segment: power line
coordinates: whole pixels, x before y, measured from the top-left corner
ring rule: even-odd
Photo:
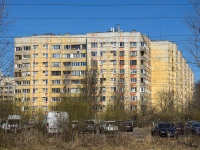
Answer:
[[[187,6],[192,4],[188,3],[138,3],[132,4],[134,3],[124,4],[125,3],[119,4],[74,4],[58,3],[60,4],[56,3],[40,3],[32,4],[34,3],[30,4],[24,3],[19,4],[17,3],[14,3],[10,4],[0,4],[1,5],[18,6],[67,6],[78,7],[76,6],[83,7],[105,7],[122,6]],[[197,3],[195,4],[200,4],[198,3]]]
[[[105,17],[100,18],[99,16],[99,18],[89,17],[85,18],[87,17],[79,17],[81,18],[76,17],[70,18],[71,17],[59,18],[52,18],[54,17],[49,18],[45,17],[45,18],[38,17],[32,18],[34,17],[6,17],[4,18],[16,19],[31,20],[127,20],[142,19],[181,19],[185,18],[185,17],[177,16],[163,16],[159,17],[122,17],[124,18],[113,17],[103,18]],[[199,18],[197,17],[187,17],[188,18]]]

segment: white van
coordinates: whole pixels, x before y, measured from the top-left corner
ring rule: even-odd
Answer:
[[[7,121],[3,126],[3,129],[7,132],[16,132],[14,133],[19,132],[20,132],[22,128],[21,127],[21,116],[19,115],[9,115]]]
[[[47,115],[45,115],[43,127],[45,132],[48,134],[53,134],[62,133],[66,132],[67,128],[67,125],[69,121],[68,122],[69,117],[67,112],[53,111],[49,112],[48,111]]]

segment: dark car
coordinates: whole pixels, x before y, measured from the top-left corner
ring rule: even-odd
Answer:
[[[120,123],[120,131],[125,132],[133,132],[133,121],[124,121]]]
[[[184,133],[184,127],[183,123],[179,122],[174,124],[175,132],[179,135],[183,135]]]
[[[189,121],[186,123],[185,132],[186,134],[199,135],[200,135],[200,122],[194,121]]]
[[[96,133],[97,131],[97,123],[96,125],[95,121],[91,120],[85,120],[83,123],[81,130],[83,132]]]
[[[161,123],[155,123],[155,124],[151,131],[151,135],[154,136],[158,136],[162,137],[165,136],[170,137],[174,137],[175,135],[175,129],[171,123],[167,123],[163,122]]]

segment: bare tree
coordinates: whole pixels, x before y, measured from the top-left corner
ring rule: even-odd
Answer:
[[[199,0],[191,0],[191,3],[192,9],[188,15],[187,15],[185,20],[186,24],[188,27],[191,33],[191,36],[189,38],[189,45],[188,50],[193,57],[194,59],[191,63],[196,66],[200,68],[200,51],[199,53],[200,45],[200,5]]]

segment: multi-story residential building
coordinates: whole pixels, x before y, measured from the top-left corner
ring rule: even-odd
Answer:
[[[170,98],[174,100],[175,107],[184,107],[187,103],[188,101],[192,100],[192,94],[194,83],[194,76],[192,71],[183,57],[181,53],[178,49],[176,44],[168,41],[152,41],[151,44],[151,66],[152,66],[151,70],[152,96],[152,103],[155,107],[159,102],[157,98],[157,96],[158,92],[162,91],[169,92],[169,94]]]
[[[102,89],[101,95],[95,97],[95,100],[101,105],[96,109],[103,110],[108,105],[112,104],[112,100],[116,92],[120,93],[120,99],[125,102],[125,109],[134,110],[144,102],[151,102],[150,59],[150,42],[149,38],[139,32],[121,32],[119,29],[116,31],[112,30],[104,33],[89,33],[85,35],[46,35],[15,38],[15,80],[18,86],[15,92],[18,98],[24,99],[26,101],[30,101],[29,106],[24,106],[24,110],[34,110],[42,107],[45,110],[53,110],[57,101],[60,101],[61,95],[63,96],[67,93],[76,93],[85,92],[85,89],[81,88],[86,74],[87,67],[93,65],[93,63],[97,64],[98,71],[99,73],[97,77],[97,87]]]
[[[3,76],[4,75],[0,73],[0,117],[1,119],[5,118],[14,111],[13,110],[12,104],[14,103],[12,103],[15,97],[14,96],[15,83],[14,78],[11,78]]]

